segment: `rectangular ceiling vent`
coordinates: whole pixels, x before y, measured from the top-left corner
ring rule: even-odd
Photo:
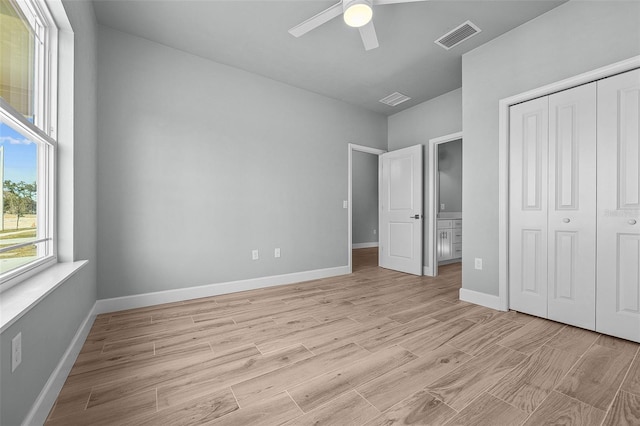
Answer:
[[[447,50],[448,50],[477,34],[481,31],[477,26],[470,21],[466,21],[466,22],[460,25],[451,31],[439,38],[435,43]]]
[[[380,100],[378,101],[380,102],[387,105],[394,107],[398,105],[411,99],[411,98],[398,92],[395,92]]]

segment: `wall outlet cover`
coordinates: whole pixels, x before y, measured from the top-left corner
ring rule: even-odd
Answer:
[[[482,270],[483,266],[483,262],[481,258],[475,258],[475,269],[480,270]]]
[[[259,251],[257,250],[252,250],[252,260],[258,260],[259,258]]]

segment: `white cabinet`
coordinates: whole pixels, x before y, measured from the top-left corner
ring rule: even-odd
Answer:
[[[439,229],[438,232],[437,251],[437,255],[438,261],[442,261],[449,260],[453,258],[452,229]]]
[[[462,219],[437,219],[437,258],[438,262],[456,260],[462,257]]]
[[[640,342],[640,229],[638,213],[640,209],[640,146],[638,129],[640,122],[640,69],[522,103],[510,108],[509,271],[510,305],[512,309]]]
[[[455,219],[453,226],[453,235],[452,242],[453,240],[452,251],[453,251],[452,255],[454,259],[462,259],[462,219]]]

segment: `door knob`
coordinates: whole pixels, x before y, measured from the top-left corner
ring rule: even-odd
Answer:
[[[418,214],[415,215],[410,217],[410,218],[415,219],[420,219],[420,215]]]
[[[561,220],[565,223],[569,223],[570,221],[570,219],[568,218],[564,218]]]
[[[631,219],[627,222],[631,225],[634,225],[638,222],[634,219]]]

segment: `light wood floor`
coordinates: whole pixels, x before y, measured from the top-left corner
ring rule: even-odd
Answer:
[[[101,315],[97,319],[49,417],[46,425],[181,425],[185,424],[266,425],[511,425],[640,425],[640,356],[637,344],[514,312],[500,312],[458,301],[461,278],[460,263],[441,267],[438,279],[406,275],[378,268],[375,249],[355,250],[353,275]]]

